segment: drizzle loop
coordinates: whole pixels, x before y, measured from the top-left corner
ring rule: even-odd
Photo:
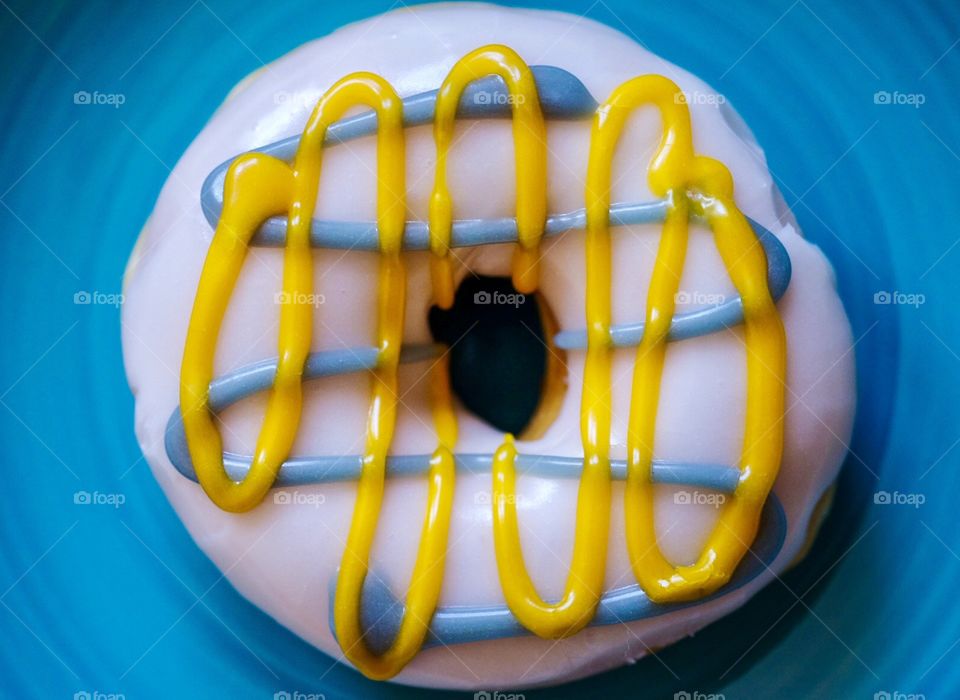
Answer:
[[[682,93],[674,83],[658,75],[638,77],[621,85],[599,109],[594,123],[587,188],[588,241],[607,239],[611,161],[627,117],[639,107],[651,103],[659,109],[663,125],[663,137],[649,170],[649,183],[654,195],[668,197],[670,203],[648,292],[645,330],[637,351],[628,427],[625,508],[627,546],[635,576],[652,601],[662,603],[696,599],[711,593],[727,582],[756,535],[761,510],[778,472],[782,452],[786,349],[784,329],[767,285],[765,255],[747,221],[734,202],[732,177],[726,167],[716,160],[694,155],[689,113]],[[746,336],[747,376],[746,422],[739,485],[725,506],[698,560],[692,566],[673,567],[658,548],[654,523],[654,488],[651,474],[659,393],[670,327],[687,245],[688,216],[691,210],[707,219],[726,268],[743,301]],[[603,249],[603,253],[587,261],[609,273],[609,253]]]
[[[453,277],[449,251],[453,216],[452,200],[447,185],[447,159],[453,137],[456,115],[462,93],[469,84],[489,75],[501,76],[508,88],[513,118],[513,133],[515,153],[516,209],[518,244],[513,263],[513,284],[522,294],[536,291],[538,280],[539,244],[543,235],[546,218],[547,166],[546,129],[533,73],[515,51],[503,45],[491,45],[474,50],[458,61],[444,80],[437,96],[434,130],[437,153],[434,187],[429,207],[431,270],[436,304],[446,309],[453,303]]]

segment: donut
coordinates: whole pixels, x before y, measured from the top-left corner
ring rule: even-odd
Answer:
[[[349,26],[297,49],[241,81],[188,148],[166,182],[130,258],[124,283],[123,336],[125,369],[135,398],[135,432],[151,470],[193,539],[242,596],[321,651],[373,678],[435,689],[520,688],[566,682],[634,661],[691,634],[741,606],[806,553],[826,510],[852,427],[855,391],[851,333],[828,260],[801,233],[750,130],[722,94],[610,28],[574,15],[472,4],[442,4],[399,10]]]

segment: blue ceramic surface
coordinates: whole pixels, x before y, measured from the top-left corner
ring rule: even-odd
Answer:
[[[122,370],[117,300],[124,263],[170,169],[233,84],[249,72],[311,38],[399,5],[367,0],[324,4],[304,1],[44,2],[1,0],[0,10],[0,434],[4,483],[0,559],[0,686],[4,697],[62,698],[96,692],[127,697],[271,698],[279,692],[345,697],[428,697],[442,694],[370,682],[308,646],[242,599],[194,545],[154,481],[133,436],[133,403]],[[664,3],[607,0],[594,3],[556,0],[523,4],[579,12],[619,29],[708,81],[736,105],[766,150],[772,170],[808,237],[826,250],[857,337],[859,414],[835,504],[811,557],[740,611],[652,658],[602,676],[525,697],[673,697],[677,692],[722,693],[726,698],[895,697],[897,692],[942,699],[960,694],[960,526],[958,512],[960,453],[960,326],[957,310],[960,227],[954,214],[960,183],[960,6],[949,0],[892,4],[791,0]]]

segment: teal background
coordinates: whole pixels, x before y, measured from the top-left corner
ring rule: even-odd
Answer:
[[[130,697],[270,698],[279,690],[343,697],[425,697],[432,693],[369,682],[306,645],[240,598],[191,541],[149,473],[132,432],[133,403],[122,372],[118,309],[108,304],[75,305],[77,292],[117,294],[127,256],[169,170],[235,82],[264,63],[345,23],[391,9],[387,2],[311,3],[299,1],[59,2],[0,0],[0,437],[4,478],[0,559],[0,683],[5,697],[67,698],[82,690]],[[806,232],[831,257],[857,340],[859,414],[836,504],[811,556],[738,613],[634,666],[550,691],[525,693],[533,697],[671,697],[680,690],[745,697],[871,697],[882,691],[957,697],[960,662],[958,479],[960,332],[956,310],[960,231],[953,214],[960,188],[960,6],[948,0],[897,4],[791,0],[663,3],[604,0],[592,2],[523,2],[582,13],[634,36],[652,50],[703,77],[735,103],[766,149],[772,171]],[[123,495],[121,507],[73,504],[80,490]],[[123,106],[74,104],[75,91],[123,94]],[[921,507],[875,504],[877,490],[923,495]],[[919,306],[874,304],[877,291],[924,294]],[[923,105],[874,103],[877,90],[922,96]]]

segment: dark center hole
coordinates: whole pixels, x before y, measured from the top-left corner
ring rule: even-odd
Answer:
[[[547,366],[547,347],[537,295],[520,295],[508,277],[474,276],[465,279],[457,289],[453,306],[448,310],[431,307],[428,320],[434,340],[450,346],[450,370],[452,390],[468,410],[501,431],[519,434],[529,425],[539,405]]]

